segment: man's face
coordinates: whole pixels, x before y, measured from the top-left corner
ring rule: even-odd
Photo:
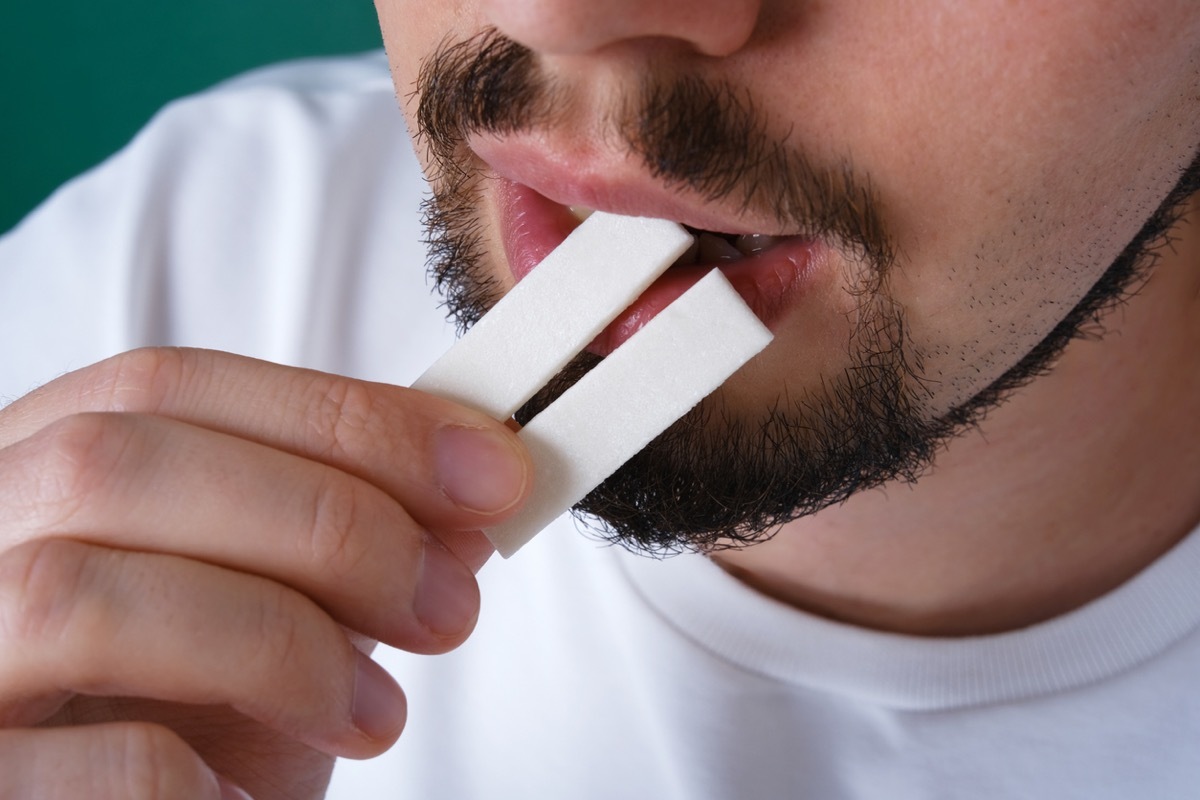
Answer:
[[[575,225],[568,205],[674,219],[710,232],[698,261],[722,265],[777,339],[592,508],[618,524],[649,546],[675,547],[697,530],[701,548],[736,532],[747,536],[891,477],[916,475],[944,439],[995,397],[987,389],[1046,365],[1030,355],[1095,287],[1179,180],[1200,144],[1200,6],[1191,0],[1144,2],[836,2],[500,0],[448,3],[376,0],[396,84],[438,202],[433,212],[449,289],[460,316],[470,322]],[[591,348],[601,355],[628,334],[631,321]],[[673,268],[675,284],[690,281],[694,268]],[[672,294],[666,282],[644,311]]]

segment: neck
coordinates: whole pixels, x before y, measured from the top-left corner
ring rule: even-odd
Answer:
[[[1053,371],[1020,391],[987,417],[982,426],[954,440],[916,485],[890,485],[784,527],[770,542],[715,557],[728,571],[763,592],[808,611],[858,625],[918,635],[949,636],[984,634],[1020,628],[1063,614],[1111,590],[1142,570],[1200,523],[1200,371],[1195,366],[1200,347],[1200,204],[1194,201],[1143,292],[1106,316],[1104,338],[1073,341]]]

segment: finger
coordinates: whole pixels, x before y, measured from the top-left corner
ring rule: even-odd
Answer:
[[[218,352],[180,349],[146,349],[124,354],[60,378],[6,408],[0,446],[9,445],[67,415],[89,411],[117,411],[164,415],[327,463],[377,485],[402,502],[415,519],[436,530],[473,530],[491,525],[517,508],[529,491],[532,469],[523,446],[512,431],[482,413],[412,390],[297,369]]]
[[[129,722],[53,729],[0,731],[0,798],[38,798],[42,800],[161,800],[165,798],[193,798],[197,800],[232,800],[240,796],[232,785],[218,778],[182,740],[167,728],[150,724]]]
[[[408,650],[428,653],[443,652],[462,642],[473,626],[479,610],[478,586],[468,567],[412,520],[398,502],[374,486],[341,470],[235,437],[165,418],[127,414],[80,414],[58,421],[0,453],[0,547],[40,538],[67,537],[128,549],[180,555],[272,578],[314,598],[343,624],[371,637]]]
[[[63,692],[112,697],[128,696],[199,705],[225,705],[287,736],[329,754],[363,758],[379,754],[397,739],[407,714],[403,693],[386,672],[353,647],[336,623],[304,596],[271,581],[177,557],[118,551],[60,539],[30,543],[0,556],[0,650],[6,654],[0,669],[0,717],[10,704],[20,706],[31,698]]]
[[[450,531],[438,533],[438,537],[448,550],[454,554],[473,573],[477,573],[495,552],[495,546],[479,531]]]

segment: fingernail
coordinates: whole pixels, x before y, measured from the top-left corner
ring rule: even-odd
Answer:
[[[247,792],[220,775],[216,775],[217,782],[221,793],[221,800],[254,800]]]
[[[426,534],[421,570],[413,605],[414,614],[431,632],[440,637],[457,637],[473,625],[479,610],[479,592],[474,576],[464,564],[431,535]]]
[[[352,718],[356,727],[371,739],[380,740],[389,740],[395,737],[405,724],[407,709],[406,699],[400,687],[383,668],[366,656],[356,651],[357,665],[352,711]]]
[[[525,461],[509,437],[498,431],[460,426],[446,426],[437,432],[435,441],[437,478],[446,494],[454,503],[465,509],[479,513],[492,514],[506,510],[515,504],[522,495],[527,478]]]

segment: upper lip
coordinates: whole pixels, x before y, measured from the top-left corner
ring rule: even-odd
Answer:
[[[765,234],[785,236],[796,232],[783,230],[779,220],[726,204],[714,203],[687,189],[672,188],[653,178],[635,157],[591,149],[573,152],[551,147],[531,136],[510,136],[502,138],[487,136],[471,137],[468,143],[471,149],[497,176],[526,186],[553,201],[565,206],[578,206],[619,214],[672,220],[694,228],[729,234]]]

